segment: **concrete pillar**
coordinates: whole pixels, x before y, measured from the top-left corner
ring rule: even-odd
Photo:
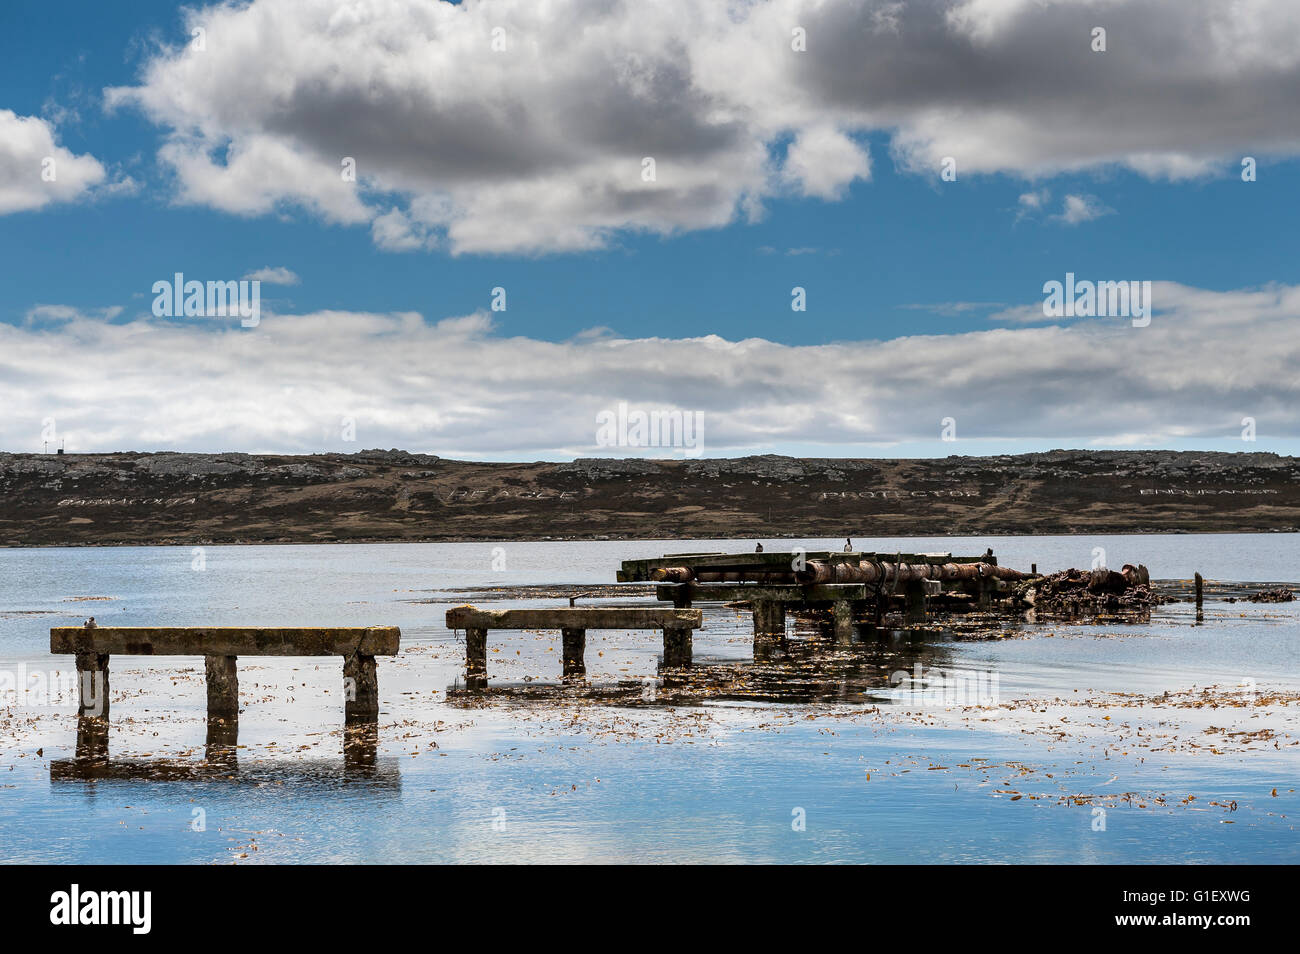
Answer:
[[[673,604],[675,608],[683,608],[687,609],[691,608],[691,601],[689,588],[690,584],[682,584],[673,590]]]
[[[857,621],[869,619],[874,611],[872,602],[865,600],[860,601],[852,601],[851,608],[853,619]],[[877,627],[871,622],[855,622],[855,632],[860,640],[874,635]]]
[[[753,602],[753,617],[754,625],[753,648],[755,661],[770,659],[785,652],[786,608],[782,602],[765,600]]]
[[[238,720],[239,698],[237,670],[237,656],[207,655],[205,659],[207,694],[207,709],[208,717],[230,720]]]
[[[581,628],[561,628],[562,641],[563,673],[564,678],[581,678],[585,676],[585,652],[586,630]]]
[[[78,762],[87,761],[107,761],[109,757],[108,744],[109,722],[104,718],[82,715],[78,719],[75,758]]]
[[[238,717],[226,718],[209,716],[207,720],[207,730],[205,750],[205,760],[211,766],[233,772],[238,770]]]
[[[980,579],[977,584],[978,602],[978,608],[981,610],[990,610],[992,607],[995,584],[992,579]]]
[[[345,728],[343,743],[344,775],[348,776],[373,774],[377,767],[378,757],[378,727],[376,723],[363,723]]]
[[[782,602],[763,600],[754,602],[753,609],[754,628],[756,633],[784,639],[786,630],[786,607]]]
[[[107,719],[109,714],[109,663],[110,657],[108,653],[80,652],[75,655],[79,689],[79,714]]]
[[[376,661],[373,656],[357,653],[344,659],[345,706],[345,721],[374,721],[378,719],[379,705]]]
[[[683,627],[672,627],[663,629],[663,666],[668,667],[689,667],[692,663],[692,629]]]
[[[487,629],[466,628],[466,685],[469,690],[481,690],[487,688]]]
[[[839,600],[832,604],[832,624],[834,640],[837,645],[846,646],[852,644],[854,629],[852,607],[849,601]]]
[[[908,582],[905,589],[905,621],[909,623],[925,623],[927,616],[927,602],[924,581],[919,580]]]

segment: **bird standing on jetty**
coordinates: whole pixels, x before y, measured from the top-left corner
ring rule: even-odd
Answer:
[[[846,543],[843,548],[843,552],[853,552],[853,546],[851,542],[851,538],[846,538]]]
[[[759,553],[763,552],[763,547],[760,541],[756,544],[755,553]]]

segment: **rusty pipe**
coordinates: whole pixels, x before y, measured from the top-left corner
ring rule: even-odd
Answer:
[[[902,564],[864,560],[857,562],[829,562],[817,560],[808,562],[802,570],[792,571],[764,570],[699,570],[689,567],[661,567],[650,570],[651,581],[664,583],[751,582],[778,584],[888,584],[938,580],[951,582],[984,579],[1021,580],[1027,575],[1017,570],[986,563]]]
[[[651,581],[669,583],[684,583],[691,582],[696,576],[690,567],[659,567],[651,570],[649,574]]]
[[[1125,564],[1122,568],[1121,573],[1129,587],[1141,585],[1149,585],[1150,581],[1149,572],[1145,565],[1139,564],[1135,565],[1131,564]]]

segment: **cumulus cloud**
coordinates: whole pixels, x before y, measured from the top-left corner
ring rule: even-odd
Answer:
[[[24,316],[24,322],[29,325],[39,322],[51,323],[64,322],[75,319],[96,318],[104,320],[113,320],[124,311],[123,307],[116,306],[94,309],[81,309],[66,305],[50,304],[37,304],[28,309]]]
[[[282,266],[275,267],[267,266],[247,273],[242,277],[246,280],[256,280],[267,284],[290,285],[296,285],[300,283],[300,278],[294,271]]]
[[[897,307],[908,310],[925,311],[943,317],[960,317],[970,312],[979,311],[985,311],[1003,307],[1003,303],[995,302],[967,301],[955,301],[953,302],[921,303],[904,304]]]
[[[1035,212],[1040,211],[1050,199],[1051,195],[1050,190],[1043,188],[1023,193],[1018,197],[1018,207],[1022,213]]]
[[[820,127],[802,131],[790,146],[783,171],[785,176],[804,196],[814,196],[828,200],[841,198],[849,185],[855,180],[868,178],[870,171],[869,155],[856,143],[842,132],[832,127]]]
[[[1114,210],[1104,206],[1095,196],[1070,194],[1065,196],[1061,213],[1053,219],[1068,225],[1075,225],[1094,220],[1108,214],[1112,214]]]
[[[950,156],[962,174],[1001,172],[1034,177],[1117,164],[1151,177],[1179,179],[1208,174],[1245,154],[1295,155],[1300,149],[1300,23],[1291,0],[1111,0],[1084,3],[1055,0],[843,0],[760,0],[730,4],[707,0],[488,0],[457,5],[426,0],[254,0],[191,10],[189,25],[207,29],[207,48],[163,50],[147,64],[137,85],[107,91],[109,105],[138,107],[166,132],[159,157],[176,172],[180,199],[250,216],[300,208],[332,222],[370,225],[375,243],[386,249],[538,253],[599,248],[626,232],[669,234],[760,216],[765,199],[787,193],[833,199],[871,171],[863,134],[886,135],[900,168],[934,177]],[[1092,52],[1091,30],[1103,20],[1109,33],[1106,53]],[[804,30],[806,49],[792,39],[795,28]],[[340,173],[353,160],[356,182]]]
[[[107,174],[100,162],[91,155],[78,155],[57,144],[53,126],[45,120],[35,116],[20,116],[8,109],[0,109],[0,215],[37,209],[52,203],[75,201],[106,180]]]
[[[625,338],[604,334],[559,342],[498,336],[486,311],[434,322],[414,313],[319,312],[299,315],[265,313],[257,329],[242,329],[236,320],[159,321],[150,316],[114,321],[71,310],[58,322],[0,326],[0,400],[9,411],[0,421],[0,446],[13,450],[37,447],[41,420],[54,416],[71,450],[157,449],[310,451],[356,449],[339,441],[340,420],[354,417],[362,446],[395,446],[453,455],[531,457],[595,453],[595,414],[624,400],[637,407],[703,411],[708,453],[798,444],[853,445],[935,439],[942,417],[956,416],[963,436],[1112,442],[1139,432],[1156,441],[1236,435],[1243,415],[1256,417],[1262,435],[1300,437],[1300,285],[1216,293],[1163,282],[1154,284],[1156,314],[1145,329],[1124,321],[1074,320],[1048,326],[796,347],[763,340]]]

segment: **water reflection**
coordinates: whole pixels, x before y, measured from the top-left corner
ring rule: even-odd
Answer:
[[[856,642],[841,646],[810,631],[809,638],[777,640],[778,648],[749,662],[713,661],[701,656],[689,667],[658,666],[655,678],[601,682],[570,679],[553,682],[496,683],[483,690],[471,690],[458,683],[446,690],[449,704],[473,707],[487,702],[554,703],[586,702],[634,706],[702,705],[711,701],[806,703],[860,703],[878,698],[882,692],[910,684],[916,673],[935,673],[953,667],[954,653],[951,641],[935,641],[936,628],[886,630],[863,627]]]
[[[223,781],[286,784],[309,788],[313,786],[331,786],[340,782],[364,781],[381,789],[400,790],[401,778],[399,758],[378,756],[378,723],[368,720],[357,720],[345,725],[342,741],[342,760],[308,760],[256,759],[241,765],[238,742],[239,724],[237,719],[208,718],[204,758],[200,761],[175,758],[113,758],[109,751],[109,724],[106,718],[82,715],[78,719],[75,758],[52,760],[49,779],[53,782],[143,781]]]

